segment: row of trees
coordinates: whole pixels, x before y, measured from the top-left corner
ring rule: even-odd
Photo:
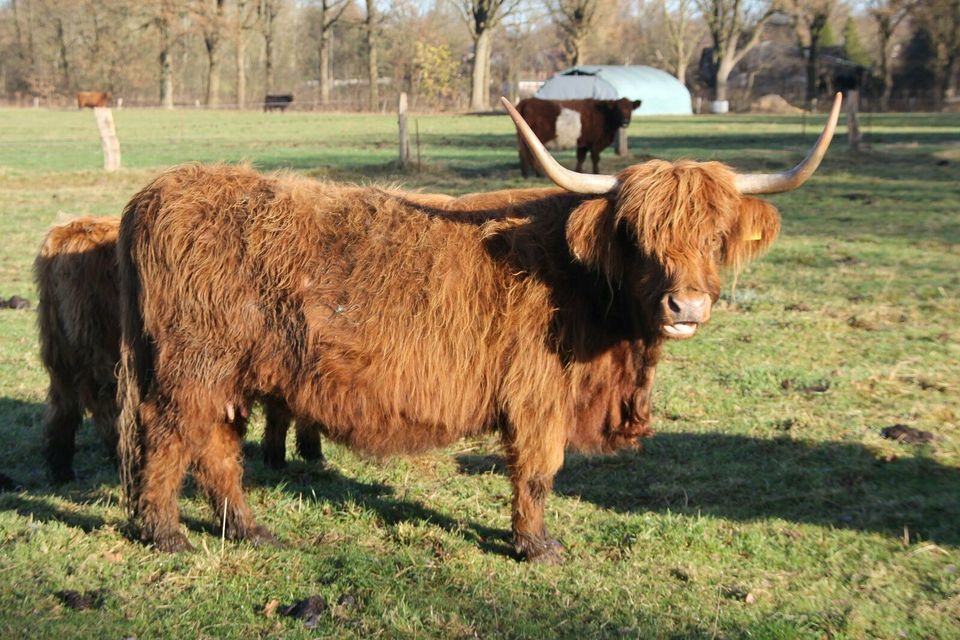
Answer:
[[[960,63],[960,0],[545,0],[321,0],[0,0],[0,87],[7,95],[36,96],[52,101],[81,89],[107,89],[133,103],[172,105],[197,101],[211,107],[259,102],[265,93],[295,93],[298,101],[321,105],[380,108],[386,93],[407,90],[421,106],[489,109],[491,92],[514,92],[521,79],[543,79],[562,67],[579,64],[648,64],[665,68],[692,87],[720,101],[729,98],[731,78],[752,52],[776,39],[787,26],[805,76],[805,99],[814,99],[822,88],[821,58],[827,50],[866,70],[885,109],[898,82],[898,71],[910,69],[903,82],[915,88],[922,80],[941,99],[955,95]],[[834,34],[842,31],[842,47]]]

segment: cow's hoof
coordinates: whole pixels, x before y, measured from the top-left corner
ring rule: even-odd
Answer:
[[[285,468],[286,464],[285,455],[270,455],[265,453],[264,457],[264,461],[266,465],[272,469],[277,470],[281,470]]]
[[[178,531],[172,533],[154,536],[150,541],[154,548],[161,552],[168,553],[187,551],[192,551],[194,548],[187,539],[186,535]]]
[[[65,467],[61,466],[55,466],[50,468],[50,476],[53,483],[57,485],[65,484],[75,480],[75,474],[72,468],[68,466]]]
[[[527,562],[539,564],[556,565],[563,563],[565,550],[562,544],[558,541],[549,537],[543,537],[541,538],[526,538],[517,545],[517,550],[523,559]]]
[[[243,538],[256,547],[263,546],[281,547],[283,543],[268,529],[259,525],[253,525],[247,532]]]

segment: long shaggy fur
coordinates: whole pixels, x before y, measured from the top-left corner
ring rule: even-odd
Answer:
[[[82,421],[84,410],[91,414],[98,433],[112,455],[116,454],[116,392],[115,369],[119,354],[120,326],[116,308],[118,275],[115,264],[115,248],[120,220],[83,217],[50,229],[34,262],[34,275],[39,295],[38,320],[41,359],[49,375],[50,383],[44,420],[46,461],[52,477],[60,483],[72,479],[76,432]]]
[[[50,228],[35,262],[34,271],[39,296],[38,323],[42,361],[51,379],[45,416],[45,449],[48,467],[57,482],[72,480],[75,437],[85,411],[91,414],[99,434],[112,456],[116,456],[117,438],[116,372],[120,348],[119,277],[116,266],[116,243],[121,219],[82,217]],[[273,467],[282,466],[285,452],[285,436],[291,420],[290,412],[282,402],[268,398],[266,404],[267,422],[263,446],[265,459]],[[311,422],[297,421],[297,447],[306,458],[321,458],[318,429]],[[234,424],[241,432],[245,426],[246,406],[238,406]]]
[[[771,205],[737,195],[730,171],[721,165],[655,162],[629,168],[619,175],[623,187],[615,198],[588,198],[554,189],[512,190],[454,198],[313,181],[282,174],[263,176],[245,167],[183,165],[160,176],[133,198],[125,210],[118,246],[122,293],[121,444],[125,487],[145,539],[166,550],[184,547],[175,498],[189,465],[235,537],[261,539],[267,534],[252,521],[240,488],[239,448],[223,427],[220,407],[261,394],[281,397],[295,413],[318,422],[330,438],[375,455],[417,452],[485,431],[502,434],[514,490],[513,531],[518,551],[532,559],[554,558],[557,548],[543,525],[543,505],[567,447],[608,452],[650,434],[651,391],[662,339],[659,299],[668,291],[693,289],[719,295],[719,266],[752,257],[772,241],[778,215]],[[760,244],[752,244],[756,225],[766,234]]]

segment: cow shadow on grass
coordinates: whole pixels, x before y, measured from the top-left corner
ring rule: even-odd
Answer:
[[[902,537],[906,526],[912,538],[941,544],[960,545],[960,470],[940,464],[924,455],[883,461],[862,444],[835,442],[801,442],[785,438],[766,439],[713,433],[661,433],[644,443],[645,450],[608,456],[570,455],[556,479],[555,494],[586,500],[598,506],[624,513],[668,512],[695,516],[700,514],[741,521],[772,518]],[[505,473],[505,462],[498,456],[461,455],[457,459],[460,469],[467,474]]]
[[[38,522],[56,522],[88,532],[111,526],[118,526],[128,534],[132,534],[125,521],[102,516],[106,504],[116,505],[119,496],[117,468],[88,421],[79,429],[74,464],[77,480],[63,484],[52,484],[44,464],[42,428],[43,404],[0,397],[0,440],[11,444],[0,455],[0,511],[10,511]],[[269,470],[263,465],[260,444],[247,441],[245,445],[246,486],[283,486],[288,493],[307,495],[314,494],[336,508],[354,505],[370,510],[385,524],[421,521],[458,534],[485,551],[502,555],[513,555],[506,532],[470,521],[454,519],[414,501],[397,497],[392,487],[383,484],[362,482],[343,475],[332,469],[293,461],[284,471]],[[204,518],[205,508],[196,518],[182,513],[182,521],[190,531],[219,534],[211,519]],[[189,479],[180,500],[196,497],[199,491]]]

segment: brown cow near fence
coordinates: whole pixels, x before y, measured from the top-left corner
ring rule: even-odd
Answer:
[[[557,164],[508,102],[507,109],[542,167],[560,188],[504,191],[452,199],[379,188],[313,181],[288,174],[261,175],[247,167],[187,165],[165,172],[133,197],[125,209],[118,245],[122,315],[120,452],[124,492],[143,539],[166,551],[190,548],[179,524],[178,492],[191,465],[229,537],[271,542],[272,535],[254,521],[243,495],[239,439],[223,418],[223,407],[263,392],[282,397],[297,415],[310,416],[334,440],[378,456],[418,452],[480,433],[498,432],[506,449],[513,492],[512,527],[517,552],[530,561],[557,561],[563,551],[544,526],[544,504],[567,448],[610,452],[650,434],[649,410],[654,371],[665,339],[692,337],[707,320],[720,289],[719,268],[744,264],[766,250],[780,229],[775,206],[749,195],[795,189],[813,173],[826,151],[839,115],[839,100],[810,156],[785,174],[738,174],[720,163],[650,161],[608,176],[578,174]]]
[[[116,367],[119,359],[120,321],[118,306],[118,276],[116,268],[116,243],[120,219],[82,217],[51,228],[35,261],[34,270],[39,297],[38,318],[41,358],[50,378],[45,416],[45,457],[53,480],[58,483],[72,480],[76,433],[82,422],[84,410],[90,413],[97,431],[108,450],[115,456],[117,439]],[[285,438],[291,419],[289,409],[280,401],[268,398],[264,403],[267,419],[263,447],[265,462],[275,468],[282,467],[285,457]],[[302,456],[309,460],[322,460],[318,428],[307,421],[297,421],[297,447]],[[245,426],[246,405],[229,408],[235,428],[242,432]]]
[[[105,107],[110,106],[112,99],[112,92],[90,91],[80,91],[76,94],[78,109],[88,108]]]
[[[599,173],[599,157],[601,152],[612,144],[618,131],[630,124],[632,112],[641,106],[641,100],[632,101],[628,99],[610,100],[595,100],[591,99],[559,101],[529,98],[518,102],[516,109],[534,132],[539,140],[549,147],[561,149],[575,148],[577,155],[576,171],[581,172],[588,152],[590,153],[594,174]],[[527,178],[531,170],[541,175],[528,146],[518,134],[518,145],[522,175]]]

